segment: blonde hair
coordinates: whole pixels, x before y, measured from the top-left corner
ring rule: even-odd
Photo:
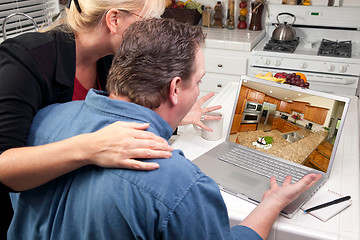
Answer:
[[[52,29],[56,26],[61,25],[63,29],[74,33],[79,32],[85,32],[90,30],[99,24],[109,9],[114,8],[122,10],[131,12],[135,11],[139,11],[141,16],[144,18],[160,17],[164,11],[165,7],[165,0],[78,0],[81,10],[80,14],[75,5],[73,0],[69,9],[65,7],[66,15],[53,26],[52,25]]]

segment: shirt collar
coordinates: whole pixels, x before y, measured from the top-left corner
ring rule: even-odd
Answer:
[[[152,110],[134,103],[118,100],[113,99],[109,98],[106,92],[93,89],[90,89],[85,100],[85,104],[89,107],[95,109],[93,110],[99,111],[112,116],[121,120],[128,120],[132,122],[150,123],[150,128],[149,126],[148,131],[152,132],[167,140],[169,140],[172,135],[173,131],[171,127],[162,117]]]

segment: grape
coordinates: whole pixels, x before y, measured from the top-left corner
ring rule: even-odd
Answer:
[[[298,86],[304,88],[306,86],[302,83]]]
[[[291,80],[295,80],[295,78],[293,77],[290,78]]]
[[[286,79],[289,80],[291,79],[291,75],[287,74]]]
[[[296,79],[300,79],[301,78],[300,75],[296,75],[295,78]]]
[[[294,77],[297,75],[294,73],[292,73],[291,76]]]

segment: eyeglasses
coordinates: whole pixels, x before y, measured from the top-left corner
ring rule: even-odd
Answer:
[[[79,13],[83,12],[82,11],[79,4],[78,0],[74,0],[75,5],[77,10],[78,10]],[[72,0],[68,0],[67,7],[69,10],[70,8],[70,7]]]
[[[141,19],[144,19],[144,17],[142,17],[142,16],[131,11],[120,9],[117,10],[121,11],[126,12],[137,17]]]

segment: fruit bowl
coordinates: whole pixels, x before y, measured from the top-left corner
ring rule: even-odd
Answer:
[[[293,85],[304,88],[309,88],[309,83],[307,80],[306,76],[302,73],[299,72],[293,73],[279,72],[274,75],[270,72],[268,72],[264,75],[260,73],[256,75],[255,76],[255,77],[280,83],[283,83]]]
[[[197,25],[199,22],[201,18],[202,14],[200,14],[198,10],[194,9],[173,8],[166,8],[164,14],[163,12],[162,18],[169,18],[174,19],[177,21],[185,23],[188,23],[192,25]]]

